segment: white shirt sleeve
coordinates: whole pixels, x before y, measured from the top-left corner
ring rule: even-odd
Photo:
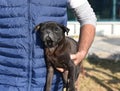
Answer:
[[[81,25],[82,26],[86,24],[93,24],[91,25],[96,26],[96,23],[97,19],[95,14],[92,8],[91,7],[91,6],[87,0],[69,0],[70,2],[69,1],[70,5],[70,9],[71,7],[77,19]]]
[[[75,8],[80,6],[84,4],[84,3],[88,1],[86,0],[68,0],[68,3],[71,8]]]

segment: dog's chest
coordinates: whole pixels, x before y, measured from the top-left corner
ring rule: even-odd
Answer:
[[[68,60],[69,60],[67,55],[66,57],[66,54],[70,55],[68,53],[55,51],[50,50],[46,49],[48,50],[45,50],[46,56],[47,61],[46,59],[48,66],[51,65],[55,67],[56,69],[57,67],[67,69],[68,68],[67,63],[68,65]]]

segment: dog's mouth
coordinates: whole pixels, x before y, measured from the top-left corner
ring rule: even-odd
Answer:
[[[47,38],[46,36],[44,43],[45,47],[50,47],[48,48],[53,47],[55,46],[55,42],[48,36]]]

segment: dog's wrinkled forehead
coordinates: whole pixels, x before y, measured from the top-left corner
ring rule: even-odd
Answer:
[[[61,31],[63,30],[59,27],[61,26],[59,26],[55,23],[46,23],[41,26],[41,31],[42,29],[45,30],[50,30],[54,31],[57,30],[61,30]]]
[[[45,23],[40,23],[40,24],[36,26],[36,30],[38,31],[39,30],[40,31],[49,29],[50,30],[60,30],[64,32],[65,34],[65,31],[68,35],[69,29],[63,25],[59,24],[55,22],[43,22]]]

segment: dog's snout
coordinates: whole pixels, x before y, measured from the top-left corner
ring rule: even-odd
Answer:
[[[47,38],[46,36],[46,40],[49,41],[52,39],[48,36]]]
[[[46,47],[52,47],[53,46],[53,42],[51,38],[48,36],[45,38],[45,42],[44,43]]]

